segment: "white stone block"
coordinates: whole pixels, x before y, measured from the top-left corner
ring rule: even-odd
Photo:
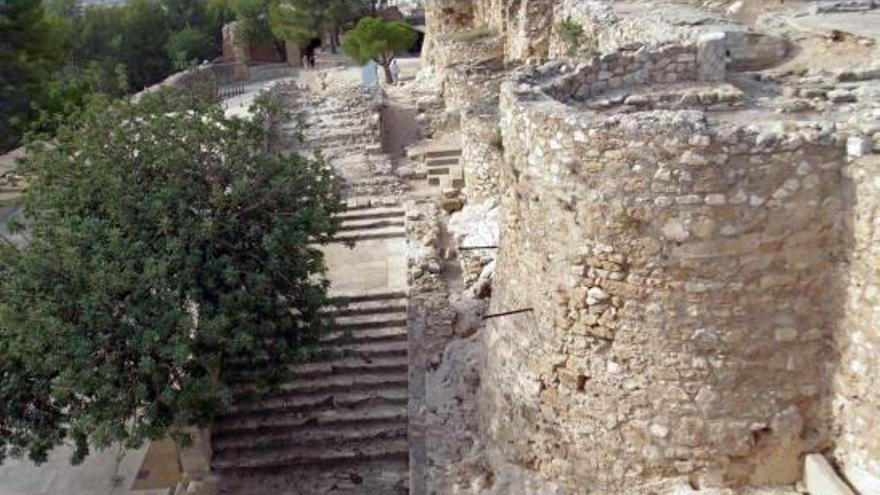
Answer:
[[[810,454],[805,457],[804,478],[804,482],[810,495],[856,495],[837,474],[825,457],[820,454]]]
[[[848,480],[854,488],[858,491],[860,495],[880,495],[880,474],[873,474],[856,466],[848,466],[843,470]]]
[[[861,157],[872,152],[873,146],[872,140],[864,136],[852,136],[847,139],[847,154],[851,157]]]

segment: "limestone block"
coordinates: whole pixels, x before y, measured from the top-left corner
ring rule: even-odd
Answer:
[[[726,35],[723,33],[708,33],[701,36],[698,42],[697,63],[698,63],[699,79],[703,81],[719,81],[724,80],[726,73],[726,64],[725,60],[726,44]]]
[[[852,136],[847,139],[847,154],[851,157],[861,157],[872,152],[873,145],[872,140],[864,136]]]
[[[810,454],[805,457],[804,472],[804,479],[808,492],[812,495],[856,495],[839,477],[825,457],[820,454]]]
[[[880,495],[880,475],[870,473],[863,469],[853,466],[848,466],[843,469],[847,479],[853,487],[857,489],[860,495]]]

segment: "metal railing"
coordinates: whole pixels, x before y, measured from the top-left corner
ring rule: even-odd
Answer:
[[[218,91],[218,95],[221,100],[228,99],[245,93],[244,83],[238,83],[222,87]]]

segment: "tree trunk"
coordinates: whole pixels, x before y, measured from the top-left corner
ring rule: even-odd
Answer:
[[[389,63],[383,64],[382,67],[384,72],[386,84],[394,84],[394,80],[393,75],[390,68],[390,61]]]
[[[334,29],[329,32],[329,36],[330,51],[333,55],[337,53],[337,47],[336,30]]]

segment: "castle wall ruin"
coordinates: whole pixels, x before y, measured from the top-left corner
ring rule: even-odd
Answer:
[[[466,201],[500,196],[502,220],[489,313],[502,316],[487,320],[481,376],[480,422],[488,460],[507,484],[496,493],[660,493],[653,482],[683,478],[693,488],[793,485],[802,478],[805,454],[822,453],[861,494],[880,494],[880,394],[876,394],[880,365],[880,155],[871,153],[871,139],[880,144],[880,106],[874,105],[875,127],[830,120],[826,114],[791,117],[783,100],[757,103],[745,81],[792,56],[790,40],[734,24],[713,32],[711,23],[671,24],[660,18],[627,16],[609,2],[567,0],[530,12],[540,1],[472,2],[467,27],[488,26],[501,42],[508,71],[484,72],[460,59],[444,67],[447,110],[460,111]],[[880,95],[880,87],[836,90],[824,76],[774,73],[777,82],[789,76],[797,89],[780,92],[853,102],[856,95]],[[579,22],[585,30],[575,57],[558,30],[563,19]],[[510,74],[512,65],[550,59],[545,65],[528,64]]]
[[[833,336],[843,303],[835,261],[845,252],[839,220],[850,208],[841,194],[842,151],[829,133],[809,130],[771,137],[731,125],[712,125],[700,110],[656,110],[608,116],[582,110],[570,100],[558,100],[525,78],[504,84],[500,117],[507,163],[503,178],[503,231],[493,299],[494,312],[530,308],[532,312],[490,323],[484,379],[488,438],[507,459],[566,486],[621,492],[649,479],[692,474],[699,486],[791,484],[800,477],[802,454],[827,448],[831,441],[828,404]],[[697,80],[693,49],[678,48],[645,55],[650,80]],[[602,63],[603,72],[623,73],[621,58],[613,57],[619,65]],[[687,61],[662,67],[664,56]],[[593,78],[584,71],[577,75],[588,85]],[[561,87],[572,87],[570,76]]]

